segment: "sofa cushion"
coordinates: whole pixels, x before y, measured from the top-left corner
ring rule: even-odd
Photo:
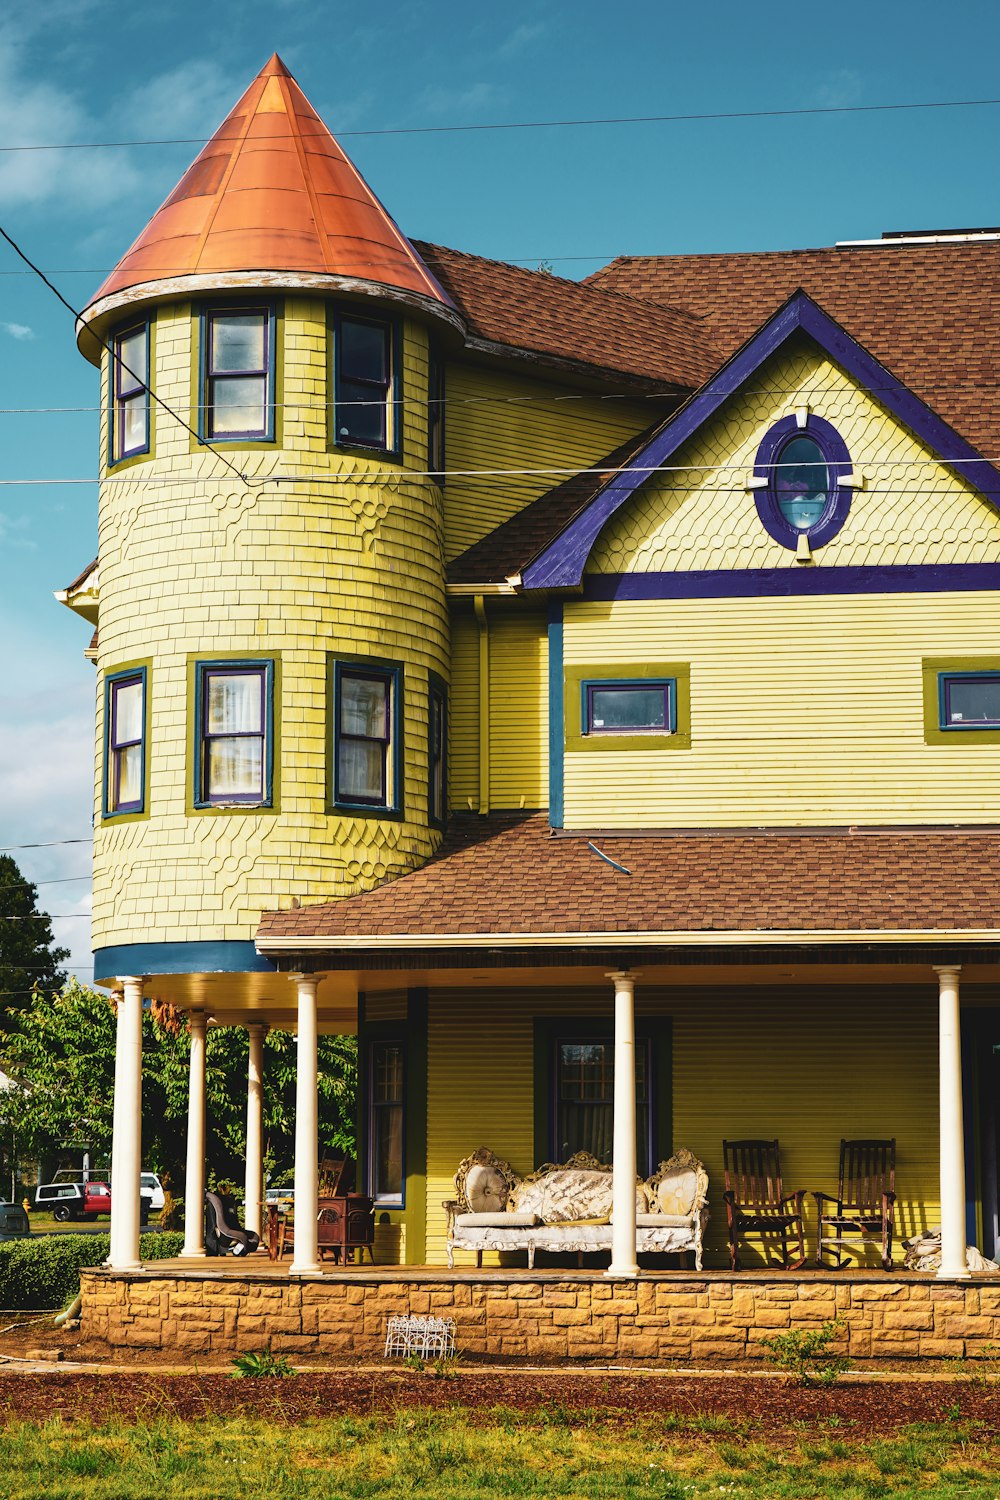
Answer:
[[[533,1227],[539,1222],[537,1215],[532,1212],[471,1212],[457,1215],[455,1221],[456,1228],[496,1228],[507,1229]]]
[[[469,1168],[465,1181],[465,1195],[471,1211],[476,1214],[498,1214],[503,1212],[508,1194],[507,1185],[501,1172],[488,1163],[478,1162]]]
[[[665,1174],[658,1183],[655,1190],[655,1197],[663,1214],[680,1215],[689,1215],[693,1213],[698,1191],[697,1173],[689,1168]]]
[[[691,1215],[681,1215],[662,1213],[643,1213],[636,1215],[636,1224],[638,1228],[656,1228],[689,1227],[691,1223]]]
[[[610,1213],[612,1198],[612,1173],[582,1168],[565,1168],[547,1172],[536,1178],[520,1184],[516,1191],[516,1206],[518,1210],[536,1213],[544,1224],[552,1224],[582,1220],[606,1221]]]

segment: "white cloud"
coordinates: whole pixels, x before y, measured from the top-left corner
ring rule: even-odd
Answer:
[[[115,111],[119,139],[122,132],[146,139],[207,139],[218,127],[245,90],[249,80],[242,75],[228,73],[213,60],[193,58],[179,66],[146,77]]]
[[[462,117],[498,107],[505,95],[497,85],[481,81],[464,88],[450,89],[444,86],[435,86],[425,89],[418,97],[418,105],[426,114],[438,117],[448,115],[453,117],[456,123],[462,123]]]
[[[532,44],[545,34],[547,27],[541,22],[534,23],[524,23],[516,27],[510,34],[496,49],[497,58],[508,59],[531,47]]]
[[[13,322],[0,321],[0,328],[15,339],[21,341],[34,339],[35,335],[33,330],[30,326]]]
[[[12,517],[0,511],[0,543],[3,547],[21,550],[37,550],[38,543],[26,534],[30,527],[30,519],[26,516]]]
[[[829,72],[825,80],[818,88],[814,97],[814,105],[823,108],[841,108],[853,106],[862,102],[863,89],[861,76],[855,69],[843,68]]]

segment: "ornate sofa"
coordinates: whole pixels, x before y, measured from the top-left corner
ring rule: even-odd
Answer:
[[[587,1153],[579,1153],[564,1164],[547,1163],[522,1180],[508,1163],[483,1146],[462,1161],[455,1176],[456,1198],[446,1201],[448,1265],[453,1269],[455,1249],[473,1250],[481,1267],[483,1250],[502,1251],[526,1250],[529,1270],[537,1250],[581,1253],[611,1251],[612,1169]],[[644,1181],[636,1180],[636,1236],[638,1253],[694,1253],[696,1269],[701,1269],[703,1233],[708,1219],[707,1196],[708,1178],[703,1164],[683,1147]]]

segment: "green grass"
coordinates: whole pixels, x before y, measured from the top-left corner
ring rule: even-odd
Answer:
[[[757,1434],[740,1443],[729,1433],[707,1433],[695,1414],[687,1426],[647,1417],[627,1425],[591,1413],[584,1421],[552,1422],[550,1413],[411,1409],[390,1416],[351,1417],[287,1424],[280,1419],[280,1396],[275,1396],[275,1421],[238,1417],[191,1422],[153,1418],[141,1424],[108,1423],[95,1428],[52,1421],[44,1424],[15,1423],[0,1430],[0,1495],[58,1500],[147,1500],[237,1500],[281,1496],[283,1500],[392,1500],[396,1497],[453,1500],[520,1496],[572,1500],[629,1500],[633,1497],[685,1500],[727,1496],[740,1500],[868,1500],[884,1496],[929,1500],[994,1500],[1000,1492],[1000,1453],[985,1433],[952,1425],[911,1427],[869,1445],[860,1439],[817,1440],[816,1433]]]

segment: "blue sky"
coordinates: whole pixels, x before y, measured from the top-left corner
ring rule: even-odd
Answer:
[[[660,0],[503,5],[384,3],[368,8],[303,0],[218,0],[210,7],[184,0],[128,8],[112,0],[5,0],[0,15],[0,146],[194,137],[209,135],[275,49],[403,228],[413,236],[578,277],[617,254],[790,248],[879,236],[884,229],[984,226],[1000,223],[995,187],[999,108],[485,132],[352,134],[498,122],[787,109],[996,97],[1000,8],[977,0],[844,3],[825,7],[723,0],[703,7]],[[94,670],[82,657],[88,630],[51,598],[97,550],[95,485],[0,485],[0,625],[6,649],[0,700],[0,846],[89,836]],[[168,193],[199,148],[182,145],[93,151],[0,151],[0,221],[76,305],[82,305]],[[0,480],[91,478],[97,470],[97,375],[76,353],[70,315],[0,247]],[[16,854],[40,888],[51,911],[84,914],[89,905],[86,844]],[[80,967],[89,963],[88,923],[78,914],[56,925]]]

